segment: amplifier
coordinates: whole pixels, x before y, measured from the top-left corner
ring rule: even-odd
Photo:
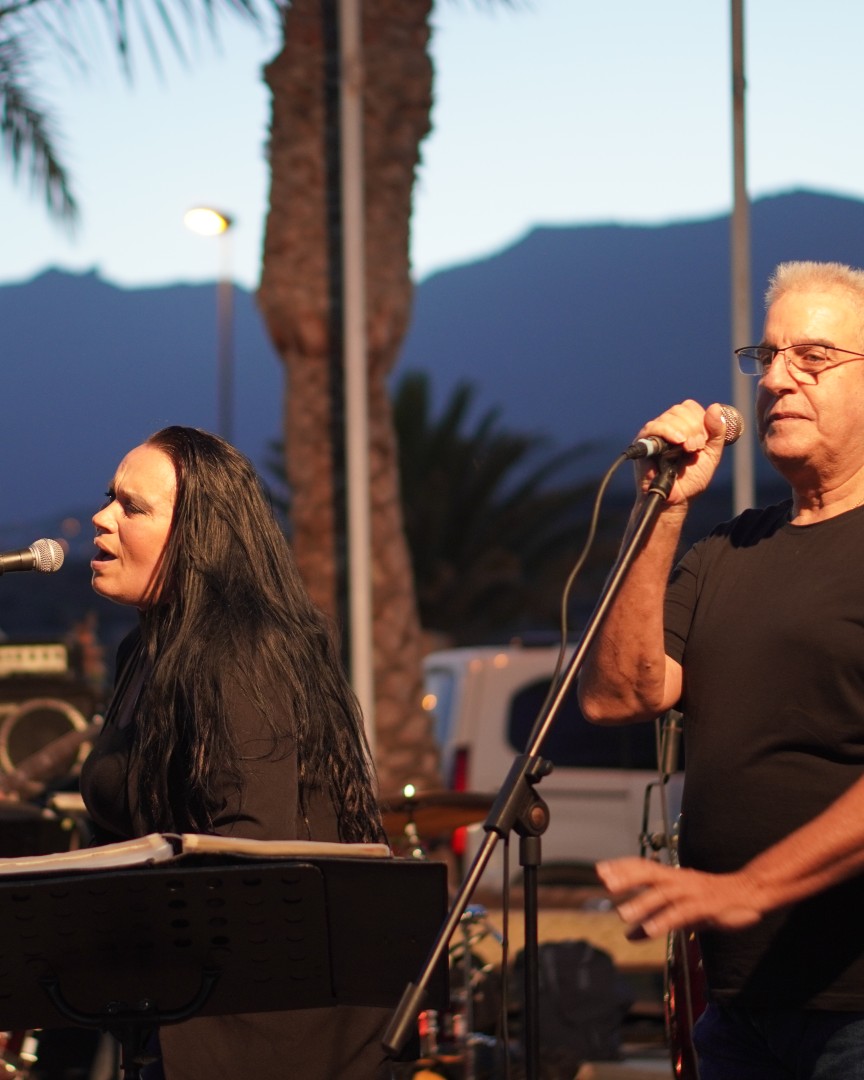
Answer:
[[[67,646],[62,642],[1,642],[0,647],[0,678],[13,674],[61,674],[69,671],[69,658]]]

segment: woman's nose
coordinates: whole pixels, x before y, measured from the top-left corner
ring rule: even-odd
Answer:
[[[108,513],[109,507],[103,507],[92,516],[92,524],[98,529],[105,531],[107,530],[110,524],[110,516]]]

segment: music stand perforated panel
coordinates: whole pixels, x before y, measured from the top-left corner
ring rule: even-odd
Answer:
[[[425,959],[446,912],[446,872],[443,866],[387,859],[251,860],[187,856],[170,864],[105,872],[0,878],[0,1029],[64,1026],[70,1022],[50,1001],[44,980],[54,980],[63,1002],[78,1014],[104,1018],[117,1006],[137,1008],[146,999],[160,1016],[181,1011],[199,994],[205,972],[218,973],[208,1000],[194,1010],[200,1016],[346,1004],[393,1005]],[[447,1005],[446,965],[432,989],[440,1007]]]

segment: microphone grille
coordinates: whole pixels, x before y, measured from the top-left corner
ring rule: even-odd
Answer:
[[[724,441],[726,445],[734,444],[744,431],[744,422],[742,414],[733,406],[725,404],[721,406],[721,410],[726,426]]]
[[[34,542],[29,548],[36,560],[36,566],[33,568],[42,573],[50,573],[59,570],[63,564],[64,558],[64,551],[60,543],[56,540],[43,538]]]

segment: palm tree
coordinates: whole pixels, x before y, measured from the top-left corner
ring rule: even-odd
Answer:
[[[285,427],[286,465],[294,493],[293,520],[294,545],[302,572],[317,604],[336,615],[338,611],[342,495],[335,466],[340,459],[339,313],[338,247],[337,156],[334,152],[338,14],[336,0],[160,0],[20,0],[1,9],[9,39],[21,48],[21,27],[36,27],[72,42],[82,13],[97,10],[105,17],[123,65],[130,69],[132,14],[154,58],[158,58],[156,23],[180,49],[176,25],[181,17],[192,26],[201,15],[211,27],[222,11],[254,17],[268,1],[283,11],[284,46],[265,72],[273,97],[270,147],[271,189],[259,299],[273,342],[286,367]],[[408,233],[414,175],[422,139],[429,130],[432,99],[432,66],[428,51],[432,0],[364,0],[363,11],[367,297],[373,570],[373,625],[379,772],[384,790],[410,779],[421,784],[438,782],[437,760],[431,722],[420,706],[422,639],[401,512],[394,427],[386,379],[396,359],[410,317],[411,291],[408,256]],[[29,146],[52,149],[48,124],[23,127],[21,143],[11,145],[13,161]],[[44,169],[72,210],[68,178],[52,151],[53,169]]]
[[[399,444],[402,500],[423,629],[441,636],[446,644],[476,643],[523,630],[555,629],[559,619],[561,593],[576,551],[597,483],[572,480],[575,467],[593,448],[587,443],[551,453],[545,438],[503,429],[497,408],[470,420],[477,389],[466,382],[456,386],[437,417],[433,417],[429,378],[424,372],[403,374],[394,392],[394,415]]]
[[[337,84],[336,0],[294,0],[284,14],[284,47],[264,72],[273,96],[270,151],[271,187],[259,300],[273,341],[286,366],[287,390],[285,402],[286,470],[291,485],[293,543],[304,576],[320,606],[335,614],[339,609],[343,492],[339,485],[341,410],[338,253],[340,235],[337,160],[333,144]],[[432,0],[363,0],[366,277],[370,444],[374,667],[379,776],[386,792],[409,780],[432,786],[439,781],[432,723],[421,707],[423,643],[402,516],[397,466],[397,446],[387,382],[409,321],[412,293],[408,257],[408,234],[414,173],[422,140],[429,129],[433,72],[428,52]]]

